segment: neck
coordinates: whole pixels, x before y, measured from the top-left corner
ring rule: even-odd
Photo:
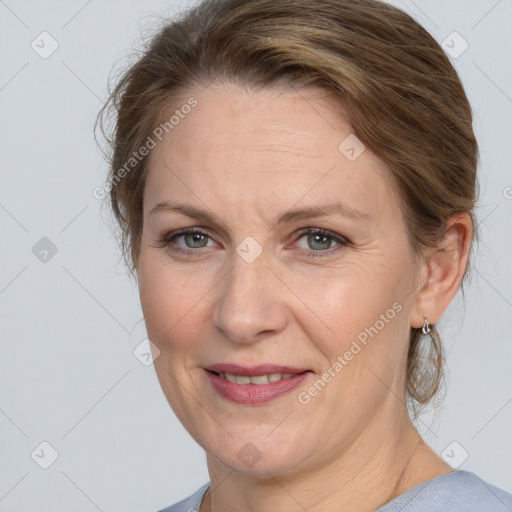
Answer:
[[[210,488],[201,505],[200,512],[216,512],[226,510],[245,510],[249,512],[265,512],[272,510],[323,512],[339,511],[340,507],[355,512],[367,512],[376,510],[407,490],[423,482],[452,470],[429,448],[406,416],[382,428],[383,422],[376,428],[367,427],[346,452],[320,464],[284,474],[260,476],[234,472],[222,465],[211,456],[207,456],[208,468],[210,476]]]

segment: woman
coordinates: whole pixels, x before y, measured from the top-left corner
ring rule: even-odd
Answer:
[[[112,208],[121,228],[127,261],[138,280],[140,297],[159,381],[172,409],[189,433],[206,451],[210,482],[167,511],[321,511],[512,510],[512,496],[466,471],[455,471],[423,441],[411,421],[436,394],[442,381],[443,348],[435,326],[468,274],[472,244],[477,234],[475,218],[477,152],[470,107],[456,72],[435,40],[406,13],[376,0],[209,0],[162,29],[141,58],[121,79],[104,111],[114,108],[115,122],[108,187]]]

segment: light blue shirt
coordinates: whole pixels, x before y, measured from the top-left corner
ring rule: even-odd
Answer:
[[[418,485],[399,495],[375,512],[512,512],[512,495],[486,482],[473,473],[462,470],[457,470],[440,476]],[[200,503],[209,486],[208,482],[186,499],[170,507],[164,509],[159,512],[198,512]]]

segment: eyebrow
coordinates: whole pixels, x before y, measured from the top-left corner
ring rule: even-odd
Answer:
[[[277,225],[285,223],[335,214],[358,220],[366,220],[371,219],[371,215],[359,211],[339,201],[335,203],[326,205],[306,207],[302,208],[289,210],[279,215],[274,225]],[[212,223],[224,225],[224,222],[215,214],[205,210],[181,203],[174,203],[166,201],[156,204],[147,215],[150,216],[158,212],[167,211],[176,212],[195,219]]]

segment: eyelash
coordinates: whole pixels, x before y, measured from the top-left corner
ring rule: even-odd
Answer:
[[[312,251],[314,250],[305,250],[307,255],[313,257],[325,257],[331,255],[344,247],[349,246],[350,242],[346,239],[340,237],[329,231],[317,228],[307,228],[299,231],[297,241],[305,235],[316,234],[330,238],[335,241],[338,245],[331,249]],[[164,248],[170,245],[178,237],[189,234],[197,234],[206,236],[211,239],[209,234],[196,228],[187,228],[184,229],[167,233],[158,240],[157,248]],[[175,245],[171,247],[173,251],[191,256],[197,254],[198,249],[185,249],[180,246]]]

